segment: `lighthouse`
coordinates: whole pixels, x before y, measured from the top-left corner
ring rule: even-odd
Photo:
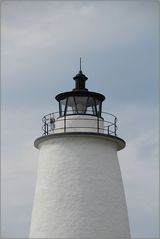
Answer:
[[[81,238],[130,239],[130,234],[127,209],[122,179],[118,159],[117,152],[125,147],[125,141],[117,135],[117,118],[112,114],[103,112],[102,107],[105,96],[99,93],[90,91],[86,88],[87,77],[82,73],[81,66],[78,74],[74,76],[75,86],[71,91],[60,93],[54,98],[58,101],[59,108],[58,112],[48,114],[43,117],[43,135],[35,140],[34,145],[39,151],[39,155],[37,179],[32,213],[30,233],[30,238]]]

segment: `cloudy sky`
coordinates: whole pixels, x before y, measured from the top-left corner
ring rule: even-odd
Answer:
[[[107,96],[103,106],[103,110],[117,115],[119,122],[119,136],[126,140],[127,144],[126,148],[119,153],[119,161],[122,172],[126,196],[132,237],[158,237],[158,107],[158,56],[159,42],[158,23],[159,5],[158,1],[4,1],[2,5],[1,32],[2,46],[1,50],[2,106],[2,171],[1,175],[2,185],[2,235],[6,237],[28,237],[31,213],[35,187],[38,158],[38,152],[33,146],[34,140],[42,134],[41,125],[41,118],[45,114],[57,111],[57,103],[54,98],[56,94],[73,89],[74,83],[72,77],[79,71],[79,57],[82,56],[82,70],[88,76],[87,87],[92,91],[99,92]]]

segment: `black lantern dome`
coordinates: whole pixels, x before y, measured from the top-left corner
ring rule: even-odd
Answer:
[[[105,97],[105,96],[99,93],[88,91],[89,90],[85,88],[85,83],[88,78],[84,75],[81,69],[81,63],[80,66],[80,70],[77,75],[72,78],[75,80],[75,88],[71,91],[58,94],[55,98],[59,103],[59,116],[61,117],[69,115],[90,115],[98,117],[101,117],[102,107],[102,102],[104,101]]]

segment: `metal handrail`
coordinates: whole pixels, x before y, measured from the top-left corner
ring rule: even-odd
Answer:
[[[53,134],[55,133],[55,129],[57,130],[62,130],[63,133],[66,133],[67,129],[83,129],[81,128],[88,129],[95,129],[96,131],[96,133],[100,133],[117,136],[117,128],[118,130],[117,123],[117,117],[114,115],[110,113],[104,112],[102,112],[102,117],[98,117],[92,114],[85,114],[86,115],[95,116],[95,118],[91,118],[91,119],[85,117],[83,118],[71,118],[67,116],[74,116],[73,111],[71,115],[63,116],[59,117],[59,112],[53,112],[55,113],[50,113],[46,115],[42,118],[43,125],[42,128],[43,132],[43,136]],[[71,121],[81,121],[85,120],[96,121],[97,123],[95,127],[85,126],[76,126],[70,127],[72,126],[66,126],[68,121]],[[59,122],[63,121],[63,127],[57,127],[55,128],[55,123],[57,119]],[[102,119],[104,123],[104,127],[102,128],[100,128],[100,122]],[[84,117],[84,114],[75,114],[80,116],[83,115]],[[111,121],[110,119],[109,121],[108,117],[112,117]]]

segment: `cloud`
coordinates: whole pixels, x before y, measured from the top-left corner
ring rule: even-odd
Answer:
[[[126,137],[127,144],[125,149],[119,152],[119,161],[121,168],[123,180],[125,188],[126,195],[128,207],[131,231],[133,237],[154,237],[158,236],[158,212],[157,208],[159,207],[158,194],[159,163],[158,158],[158,130],[157,132],[158,124],[158,112],[153,110],[151,115],[151,110],[141,106],[136,106],[136,108],[131,106],[130,110],[125,111],[125,110],[121,113],[123,125],[121,130]],[[148,119],[143,123],[143,119]]]
[[[149,147],[151,154],[149,157],[142,157],[142,155],[139,155],[140,148],[144,146],[143,144],[139,144],[138,148],[136,144],[129,143],[127,149],[123,153],[119,154],[119,157],[123,179],[125,187],[126,197],[127,201],[130,224],[131,233],[133,237],[158,237],[158,212],[157,208],[159,207],[158,192],[158,172],[159,174],[158,165],[158,155],[156,155],[157,149]],[[148,140],[150,139],[148,136]],[[149,227],[146,226],[149,225]]]
[[[30,8],[30,4],[25,3],[17,4],[5,4],[9,6],[4,9],[6,14],[4,18],[4,29],[10,41],[17,47],[34,48],[34,49],[41,48],[43,49],[46,46],[55,46],[56,48],[70,46],[72,43],[72,48],[74,48],[74,44],[78,45],[81,44],[85,47],[90,45],[95,47],[96,43],[98,47],[100,47],[105,44],[105,48],[109,43],[108,47],[115,45],[113,44],[132,43],[136,37],[151,29],[152,25],[152,21],[149,20],[154,17],[154,21],[157,20],[152,11],[156,11],[156,4],[147,4],[139,3],[138,5],[132,2],[124,4],[120,3],[108,3],[104,2],[99,3],[93,2],[95,3],[66,2],[68,3],[63,2],[57,3],[49,2],[45,4],[41,2],[32,4],[32,11]],[[19,14],[17,14],[17,5],[19,9]],[[25,9],[28,5],[28,10]],[[29,10],[30,14],[27,14]],[[37,5],[39,9],[37,10]],[[99,44],[101,42],[104,44]],[[107,38],[107,45],[106,43]]]
[[[148,4],[139,3],[138,5],[132,2],[124,4],[120,3],[112,3],[104,2],[99,3],[61,2],[59,4],[55,2],[48,2],[45,4],[42,2],[29,4],[25,2],[21,3],[6,3],[1,11],[5,13],[2,18],[2,57],[7,58],[10,69],[10,74],[13,75],[21,69],[22,71],[26,70],[27,71],[31,64],[36,64],[42,59],[51,59],[52,55],[52,62],[57,66],[56,61],[65,53],[71,53],[77,52],[79,56],[79,50],[83,56],[86,52],[92,51],[97,49],[98,51],[115,49],[118,47],[128,47],[128,45],[132,46],[134,42],[138,40],[143,36],[154,31],[152,29],[156,23],[156,18],[154,14],[156,11],[154,4]],[[20,80],[17,77],[16,81]]]
[[[148,3],[136,3],[132,2],[128,3],[106,2],[97,3],[83,2],[75,2],[45,2],[34,3],[26,2],[4,2],[2,11],[2,91],[4,104],[12,107],[16,104],[21,108],[19,99],[30,106],[33,104],[49,105],[49,97],[58,93],[61,89],[68,90],[72,87],[72,77],[77,73],[79,64],[78,60],[79,56],[83,56],[84,62],[83,67],[86,71],[95,89],[105,93],[114,94],[122,101],[131,100],[129,101],[142,100],[147,101],[148,104],[154,101],[148,100],[157,87],[155,80],[150,80],[158,77],[154,74],[158,68],[156,53],[157,49],[154,41],[154,37],[158,36],[156,4]],[[115,103],[115,96],[111,100]],[[125,86],[125,94],[121,93],[124,91]]]
[[[40,133],[39,126],[40,121],[38,113],[35,109],[34,112],[28,111],[21,112],[17,110],[12,111],[14,112],[7,113],[7,118],[3,111],[2,114],[2,154],[1,165],[2,169],[1,178],[2,185],[1,189],[2,208],[2,235],[5,237],[28,237],[32,206],[34,192],[35,188],[36,180],[36,172],[37,166],[38,152],[33,146],[34,139],[38,136],[40,136],[39,131]]]

